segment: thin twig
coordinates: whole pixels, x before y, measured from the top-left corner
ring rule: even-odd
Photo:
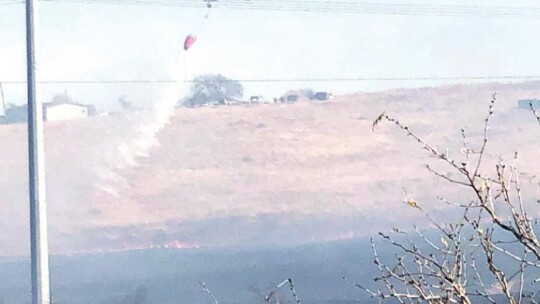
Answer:
[[[540,125],[540,113],[536,111],[538,110],[536,109],[535,109],[532,102],[530,102],[529,105],[531,110],[533,114],[537,120]]]
[[[206,282],[200,281],[199,284],[201,285],[203,292],[207,293],[211,298],[213,303],[214,304],[219,304],[217,300],[213,294],[207,287],[205,283]]]

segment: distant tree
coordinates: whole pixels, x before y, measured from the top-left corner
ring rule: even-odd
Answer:
[[[119,97],[118,101],[120,105],[122,110],[127,111],[134,109],[133,102],[129,100],[127,95],[123,95]]]
[[[51,101],[51,102],[56,103],[73,103],[73,99],[67,94],[67,91],[64,91],[64,93],[54,95]]]
[[[184,105],[191,106],[199,105],[211,102],[217,102],[223,99],[230,99],[241,98],[243,95],[243,86],[239,81],[230,79],[218,74],[207,74],[195,78],[190,90],[190,96],[183,101]]]
[[[0,118],[0,124],[7,124],[22,123],[27,121],[27,114],[28,110],[27,105],[23,105],[19,106],[12,104],[8,104],[8,105],[5,112],[5,116]]]
[[[3,90],[2,85],[0,82],[0,117],[5,115],[6,108],[6,104]]]

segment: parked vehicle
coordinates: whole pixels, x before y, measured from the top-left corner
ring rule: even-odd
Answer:
[[[263,96],[258,95],[256,96],[251,96],[250,101],[252,103],[259,103],[264,102],[264,100]]]
[[[322,100],[320,101],[327,100],[333,98],[333,97],[332,93],[324,92],[317,92],[316,94],[315,92],[314,99],[317,100]]]
[[[292,94],[287,96],[286,101],[291,103],[294,102],[298,102],[299,100],[299,96],[294,94]]]

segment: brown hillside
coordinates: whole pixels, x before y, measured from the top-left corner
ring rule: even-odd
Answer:
[[[397,117],[443,151],[449,148],[450,155],[459,157],[459,129],[465,126],[473,142],[480,139],[482,124],[492,93],[497,92],[496,112],[490,132],[492,151],[499,151],[509,159],[517,149],[527,174],[540,173],[539,150],[540,128],[530,112],[516,109],[518,99],[540,97],[540,83],[463,86],[401,90],[338,97],[326,102],[250,106],[228,106],[177,110],[171,122],[159,135],[160,145],[153,148],[149,156],[140,158],[136,167],[113,169],[122,156],[117,150],[121,142],[136,135],[138,118],[118,115],[46,124],[49,208],[52,250],[57,251],[107,250],[144,247],[154,245],[199,246],[293,244],[361,236],[397,225],[407,227],[411,221],[421,221],[417,214],[401,204],[403,187],[437,214],[443,214],[444,208],[436,203],[435,196],[439,192],[450,197],[464,197],[461,193],[432,178],[423,167],[424,162],[433,162],[409,139],[388,124],[381,125],[375,133],[371,132],[372,120],[383,111]],[[0,247],[0,254],[18,254],[27,250],[26,131],[23,125],[0,126],[0,204],[3,211],[0,216],[0,243],[9,245]],[[103,173],[115,173],[109,186],[121,195],[115,196],[102,189]],[[538,188],[529,187],[534,195],[538,196]]]

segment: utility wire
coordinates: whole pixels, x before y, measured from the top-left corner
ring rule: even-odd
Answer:
[[[0,5],[9,5],[18,4],[22,4],[25,3],[20,0],[0,0]]]
[[[418,16],[441,16],[464,17],[503,18],[524,19],[540,19],[540,7],[531,6],[527,7],[521,6],[489,6],[467,5],[442,5],[399,3],[390,3],[357,1],[353,2],[349,1],[277,0],[229,0],[225,1],[211,1],[212,7],[228,9],[245,10],[279,11],[300,12],[340,13],[359,14],[413,15]],[[42,0],[43,2],[60,3],[112,4],[125,5],[166,6],[174,6],[194,8],[205,8],[208,2],[201,0]]]
[[[226,9],[295,12],[336,13],[359,14],[398,15],[425,16],[460,17],[502,18],[521,19],[540,19],[540,6],[490,6],[468,5],[444,5],[397,3],[336,1],[291,0],[229,0],[225,1],[211,1],[212,7]],[[203,0],[41,0],[42,2],[57,3],[107,4],[124,5],[167,6],[175,6],[189,8],[206,8],[207,2]],[[2,0],[0,4],[20,4],[25,2],[18,0]]]
[[[530,75],[526,76],[470,76],[448,77],[391,77],[369,78],[299,78],[249,79],[234,79],[219,81],[226,82],[236,81],[246,83],[279,83],[302,82],[372,82],[383,81],[387,82],[400,81],[444,81],[467,80],[539,80],[540,76]],[[163,79],[155,80],[45,80],[38,82],[42,84],[79,84],[83,85],[92,84],[157,84],[184,83],[192,83],[198,80],[185,80]],[[0,81],[2,84],[21,85],[26,84],[26,81]]]

